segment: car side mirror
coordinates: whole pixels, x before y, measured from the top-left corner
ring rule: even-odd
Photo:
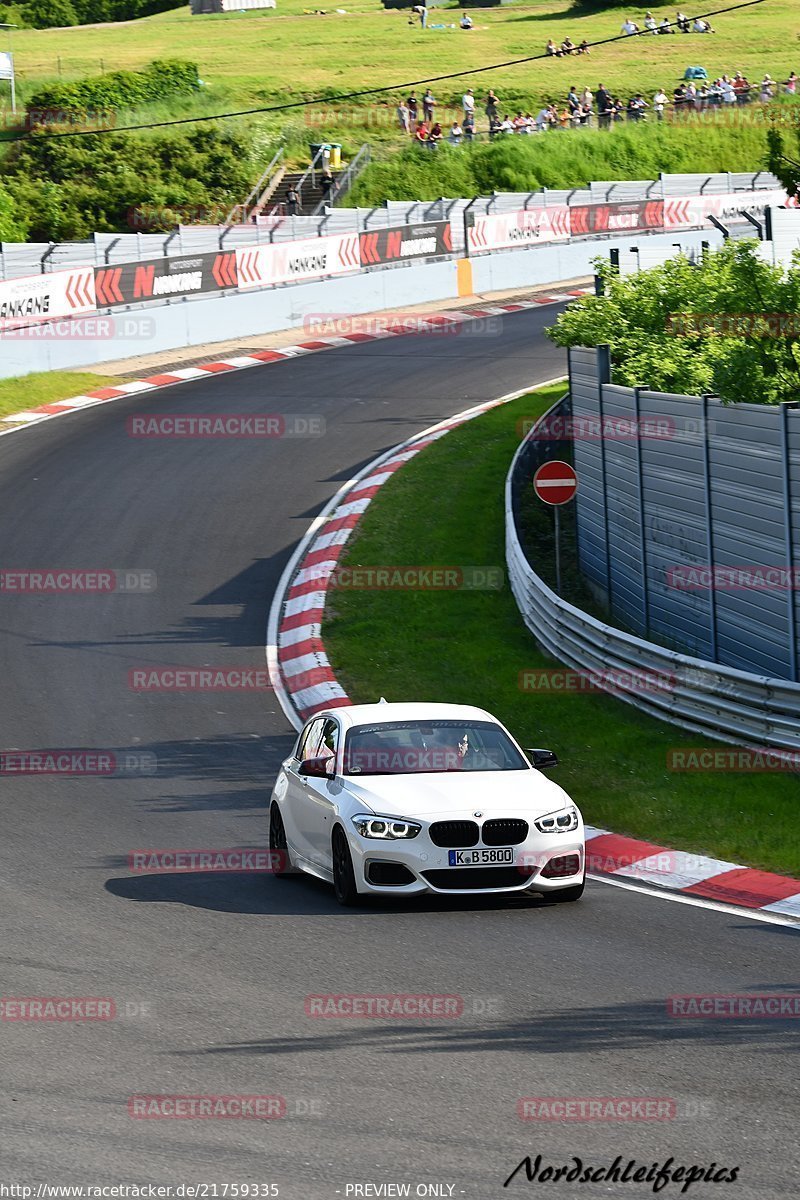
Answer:
[[[540,770],[558,766],[559,761],[555,753],[547,749],[528,748],[526,752],[533,767]]]
[[[333,756],[322,756],[320,757],[312,758],[302,761],[299,766],[298,772],[301,776],[319,778],[329,778],[333,777],[335,760]]]

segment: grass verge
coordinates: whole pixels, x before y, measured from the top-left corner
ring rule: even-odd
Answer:
[[[68,399],[102,387],[121,383],[120,378],[85,372],[53,371],[0,380],[0,417],[6,416],[60,400]]]
[[[796,836],[798,783],[796,774],[673,773],[667,769],[667,751],[676,747],[720,745],[648,717],[605,694],[520,691],[519,672],[554,665],[539,650],[523,624],[509,588],[496,592],[337,592],[323,626],[326,647],[338,677],[354,700],[435,700],[481,704],[500,718],[524,744],[552,747],[563,761],[555,776],[574,797],[590,823],[662,844],[800,877],[800,845]],[[391,478],[370,505],[341,563],[350,566],[433,564],[505,567],[503,485],[517,442],[516,421],[542,413],[564,390],[560,383],[488,412],[431,445]]]

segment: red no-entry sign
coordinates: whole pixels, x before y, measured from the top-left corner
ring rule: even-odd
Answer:
[[[552,506],[559,506],[568,502],[575,496],[578,484],[576,472],[571,465],[563,461],[555,460],[546,463],[539,467],[535,474],[533,481],[534,490],[539,499]]]

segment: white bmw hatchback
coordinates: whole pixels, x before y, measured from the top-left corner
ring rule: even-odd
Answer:
[[[332,883],[340,903],[353,906],[365,895],[540,893],[562,901],[579,900],[584,888],[584,830],[581,814],[566,792],[544,775],[541,769],[558,765],[555,755],[545,750],[522,750],[501,723],[479,708],[459,704],[384,703],[334,708],[314,715],[301,731],[291,756],[282,763],[270,800],[269,835],[275,873],[279,875],[301,870]]]

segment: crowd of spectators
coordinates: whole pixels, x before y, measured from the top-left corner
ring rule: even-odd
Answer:
[[[788,95],[797,95],[798,77],[794,71],[780,86],[767,73],[760,83],[751,83],[741,71],[732,76],[724,75],[712,82],[694,79],[679,84],[670,96],[659,86],[650,97],[637,92],[624,100],[600,83],[595,93],[588,87],[571,86],[563,103],[547,102],[535,114],[518,110],[515,115],[502,111],[498,95],[490,88],[481,106],[488,122],[488,138],[541,133],[553,129],[597,127],[607,129],[620,122],[641,122],[651,116],[659,122],[670,112],[677,117],[693,112],[747,105],[755,101],[767,103],[775,97],[779,87]],[[462,117],[453,121],[446,134],[435,117],[436,99],[428,87],[420,101],[414,92],[398,104],[397,113],[400,128],[418,143],[434,151],[443,140],[454,146],[476,138],[476,110],[479,106],[472,88],[462,95]]]
[[[563,103],[547,102],[535,114],[518,110],[514,116],[502,109],[497,94],[490,88],[481,106],[488,122],[488,138],[535,134],[554,129],[590,127],[609,128],[621,121],[640,122],[651,118],[661,122],[667,114],[677,117],[710,109],[729,109],[754,102],[769,103],[781,88],[788,95],[797,95],[798,78],[794,71],[781,85],[766,74],[760,83],[751,83],[741,71],[731,75],[726,74],[710,82],[704,78],[691,78],[674,87],[671,97],[660,87],[646,97],[641,92],[622,98],[600,84],[595,94],[589,87],[571,87]],[[397,105],[397,117],[401,129],[419,144],[435,151],[444,139],[452,146],[475,140],[478,102],[471,88],[462,95],[462,116],[452,122],[447,134],[435,117],[436,100],[429,87],[420,101],[414,91]],[[648,10],[641,26],[627,17],[622,27],[622,34],[714,34],[714,30],[704,18],[689,18],[678,9],[674,22],[665,17],[659,23]],[[567,36],[559,46],[551,38],[546,45],[546,56],[591,55],[590,45],[585,39],[577,45]],[[702,68],[696,68],[697,75],[704,75]]]

